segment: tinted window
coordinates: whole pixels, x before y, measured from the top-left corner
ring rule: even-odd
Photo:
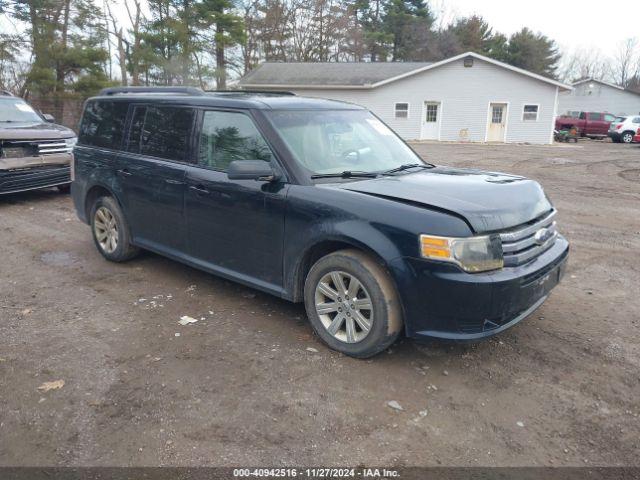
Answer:
[[[237,160],[258,160],[271,161],[273,157],[271,151],[266,142],[255,126],[251,118],[243,113],[215,111],[206,111],[204,115],[199,150],[198,163],[217,170],[225,171],[231,162]]]
[[[579,116],[580,119],[586,119],[586,114],[585,112],[581,112]]]
[[[146,107],[136,107],[132,121],[128,146],[129,151],[155,157],[181,161],[185,159],[188,151],[195,112],[191,108],[173,107],[160,107],[148,106]]]
[[[127,144],[127,150],[131,152],[138,153],[140,152],[140,140],[146,112],[146,107],[142,106],[136,106],[133,112],[132,119],[129,131],[129,138]]]
[[[125,122],[129,105],[125,102],[94,101],[87,104],[84,112],[79,130],[79,143],[81,144],[112,149],[119,149],[122,141]]]
[[[590,112],[588,115],[588,120],[598,121],[602,119],[602,115],[600,113]]]

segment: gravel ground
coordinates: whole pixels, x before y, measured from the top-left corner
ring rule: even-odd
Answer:
[[[431,162],[520,173],[540,181],[559,210],[558,226],[572,243],[569,268],[564,281],[540,309],[516,327],[480,344],[415,343],[404,339],[387,352],[367,361],[352,360],[327,349],[312,336],[303,308],[148,253],[126,264],[109,264],[95,251],[88,228],[76,219],[69,197],[50,191],[0,197],[0,465],[209,465],[213,466],[352,465],[637,465],[640,457],[640,281],[640,146],[581,141],[577,146],[498,146],[419,143],[415,148]],[[64,386],[44,392],[38,389],[43,383],[64,380]],[[177,325],[182,314],[200,319],[195,325]],[[389,401],[397,401],[402,411],[388,407]]]

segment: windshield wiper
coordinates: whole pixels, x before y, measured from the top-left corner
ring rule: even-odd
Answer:
[[[388,170],[381,172],[383,174],[391,174],[407,170],[413,168],[434,168],[434,165],[429,164],[417,163],[412,163],[410,164],[404,164],[398,167]]]
[[[317,174],[311,175],[311,179],[330,178],[356,178],[360,177],[365,178],[375,178],[380,174],[372,172],[354,171],[344,171],[337,173]]]

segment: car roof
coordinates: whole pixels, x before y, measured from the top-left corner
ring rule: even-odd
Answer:
[[[241,91],[205,92],[198,89],[185,88],[183,92],[160,89],[156,91],[151,88],[138,91],[123,90],[115,89],[106,89],[90,100],[133,101],[144,103],[176,103],[200,106],[247,109],[272,110],[365,110],[361,106],[349,103],[332,100],[308,97],[302,97],[286,92],[259,92]]]

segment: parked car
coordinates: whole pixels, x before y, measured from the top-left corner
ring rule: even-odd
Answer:
[[[555,126],[555,130],[569,130],[574,127],[577,128],[581,136],[586,137],[605,137],[608,133],[609,127],[616,117],[610,113],[602,112],[578,112],[572,111],[560,116],[556,119]]]
[[[612,123],[608,132],[608,136],[616,143],[632,143],[637,131],[640,126],[640,116],[629,116],[625,117],[619,117]]]
[[[353,357],[369,357],[387,348],[403,331],[408,337],[471,340],[489,337],[520,322],[542,304],[564,274],[569,244],[556,228],[556,211],[538,183],[520,176],[431,165],[424,161],[379,119],[365,109],[352,104],[273,93],[207,93],[187,87],[145,88],[122,87],[108,89],[86,103],[74,155],[72,195],[79,219],[90,225],[97,250],[107,259],[118,263],[133,258],[140,247],[294,302],[304,302],[313,329],[330,347]]]
[[[70,129],[54,123],[53,117],[39,113],[21,98],[16,97],[5,91],[0,91],[0,194],[4,194],[56,186],[62,191],[68,191],[70,180],[70,165],[72,150],[76,140],[75,133]]]

